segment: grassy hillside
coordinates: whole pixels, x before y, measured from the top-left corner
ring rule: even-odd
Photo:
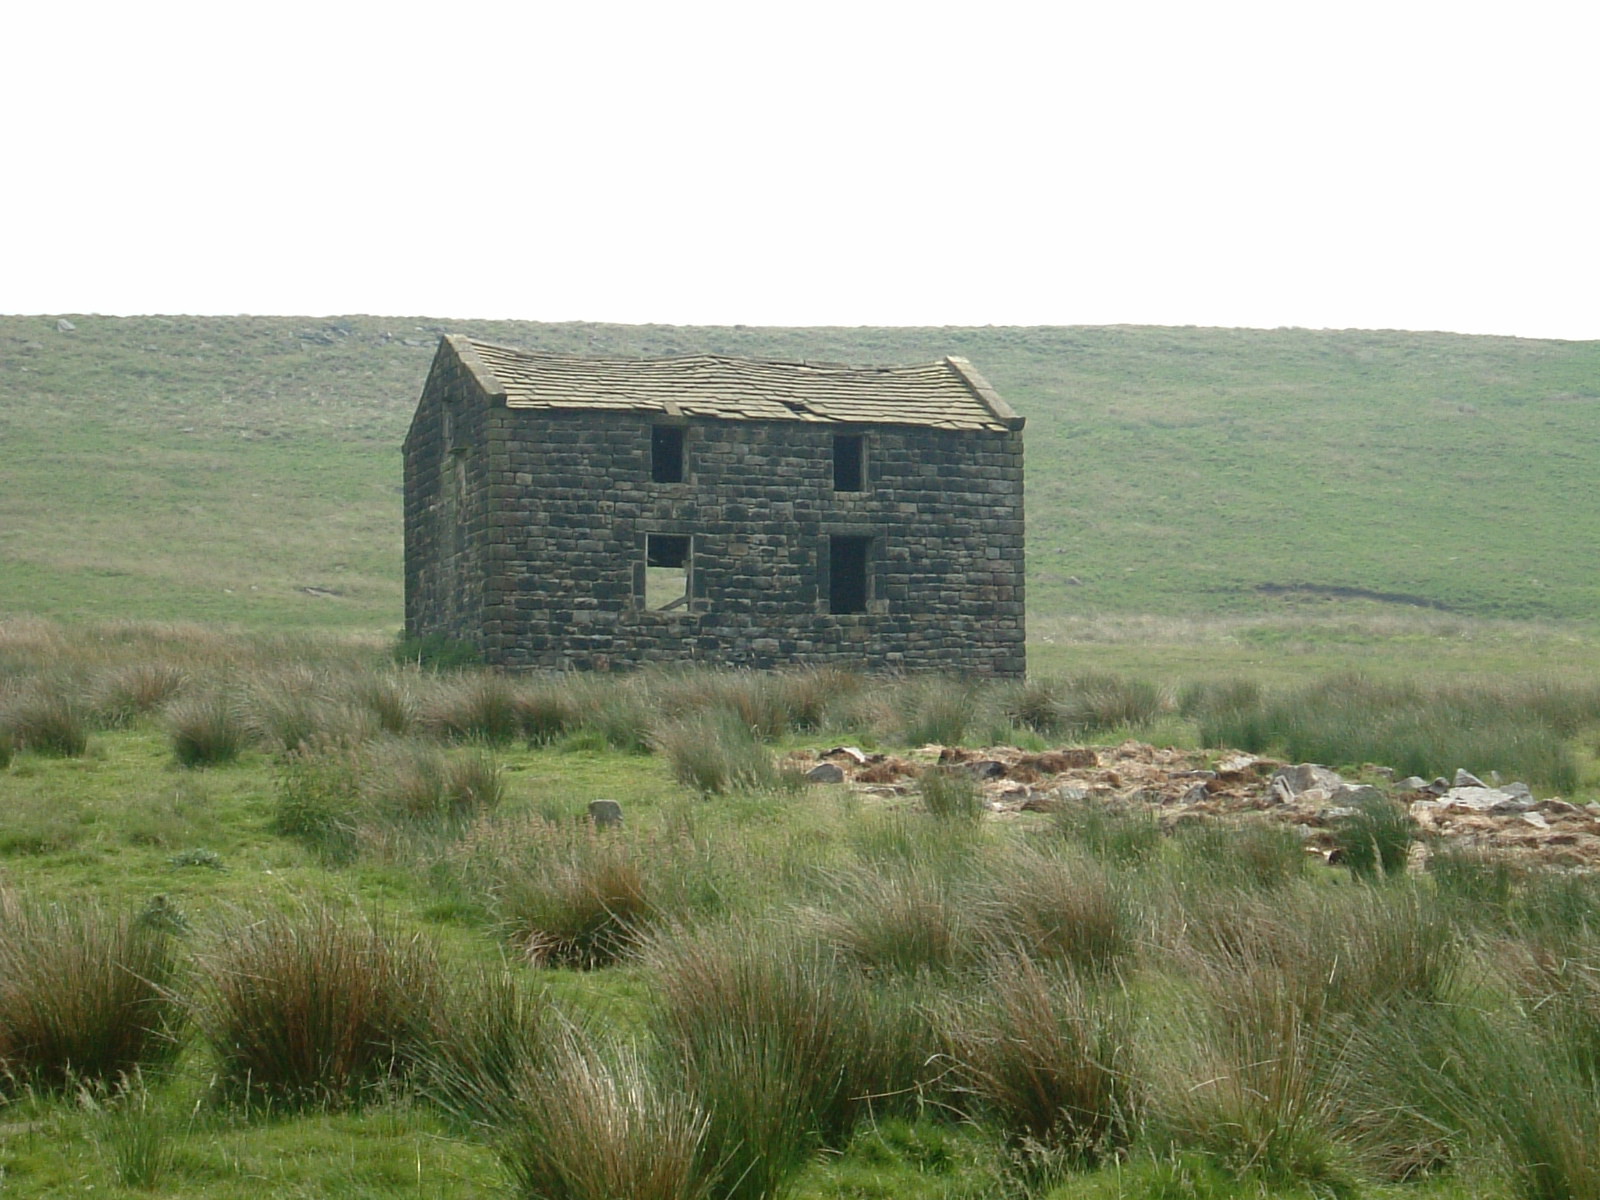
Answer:
[[[1031,614],[1035,629],[1087,614],[1242,615],[1383,608],[1491,617],[1585,620],[1597,609],[1600,495],[1600,344],[1405,333],[1113,328],[790,329],[641,327],[384,318],[70,318],[76,329],[60,332],[54,316],[0,318],[0,613],[204,619],[268,628],[394,629],[400,623],[400,443],[438,334],[456,330],[531,348],[650,355],[695,351],[894,363],[965,354],[1028,419]]]

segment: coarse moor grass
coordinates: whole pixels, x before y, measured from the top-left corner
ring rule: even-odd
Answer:
[[[783,753],[852,743],[906,753],[958,703],[975,739],[1071,746],[1165,732],[1198,745],[1208,722],[1242,721],[1269,741],[1297,736],[1305,712],[1440,707],[1447,728],[1499,706],[1558,748],[1592,744],[1600,727],[1600,692],[1572,685],[1436,680],[1438,696],[1349,675],[1288,684],[1199,680],[1173,691],[1102,672],[1014,685],[669,671],[614,678],[514,678],[395,665],[368,639],[229,635],[195,626],[63,627],[36,620],[0,624],[0,727],[16,740],[0,776],[0,1165],[8,1194],[426,1196],[1014,1199],[1307,1197],[1520,1200],[1593,1195],[1600,1110],[1600,884],[1459,848],[1426,874],[1399,869],[1413,834],[1374,810],[1363,833],[1378,857],[1330,868],[1284,826],[1209,824],[1164,832],[1156,817],[1087,802],[1000,821],[924,753],[925,786],[887,797],[794,782]],[[181,715],[194,696],[220,699],[240,735],[228,756],[194,758]],[[85,744],[65,749],[11,713],[18,698],[79,713]],[[597,797],[621,802],[623,825],[599,829],[585,815]],[[757,768],[705,774],[705,743]],[[1380,750],[1426,745],[1427,720]]]

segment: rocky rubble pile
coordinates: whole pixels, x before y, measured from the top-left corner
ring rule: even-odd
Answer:
[[[1423,849],[1443,843],[1517,854],[1558,866],[1600,868],[1600,803],[1580,807],[1559,798],[1536,799],[1525,784],[1491,785],[1462,770],[1451,780],[1396,779],[1393,770],[1374,766],[1361,773],[1373,782],[1353,782],[1315,763],[1290,764],[1242,752],[1199,753],[1129,741],[1114,747],[1077,747],[1033,753],[1005,746],[980,749],[928,746],[907,755],[868,754],[851,746],[791,755],[789,763],[814,782],[839,784],[887,800],[915,796],[917,775],[936,764],[968,771],[979,781],[994,819],[1013,819],[1079,802],[1155,811],[1164,828],[1210,819],[1272,820],[1294,825],[1311,851],[1326,857],[1334,851],[1336,825],[1364,803],[1387,797],[1407,805]]]

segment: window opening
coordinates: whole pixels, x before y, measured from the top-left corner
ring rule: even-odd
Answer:
[[[653,481],[659,483],[683,483],[685,476],[685,428],[678,426],[657,425],[652,427],[651,442],[651,472]]]
[[[866,613],[869,590],[867,569],[869,556],[870,538],[858,536],[831,536],[829,540],[829,611],[835,614]]]
[[[833,439],[833,487],[836,492],[859,492],[864,490],[865,470],[865,437],[858,434],[836,434]]]
[[[688,605],[691,555],[691,539],[689,535],[671,535],[649,534],[646,538],[645,588],[644,608],[661,611],[683,608]]]

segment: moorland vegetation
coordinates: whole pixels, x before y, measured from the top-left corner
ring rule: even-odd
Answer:
[[[1421,775],[1498,772],[1581,804],[1600,797],[1600,644],[1594,633],[1597,459],[1583,452],[1600,398],[1600,345],[1358,331],[1119,329],[769,330],[283,318],[0,318],[0,1173],[13,1195],[395,1196],[919,1198],[1600,1197],[1600,883],[1453,845],[1423,846],[1392,794],[1350,816],[1334,867],[1272,821],[1159,822],[1149,812],[1070,804],[1001,818],[968,773],[938,766],[925,744],[1050,748],[1143,741],[1325,762],[1384,789],[1374,765]],[[1028,419],[1031,678],[1023,685],[696,670],[507,679],[446,661],[454,647],[394,647],[399,607],[399,443],[436,337],[451,329],[547,350],[901,361],[964,353]],[[921,774],[898,793],[801,782],[794,756],[843,743],[910,758]],[[621,803],[623,824],[599,829],[586,813],[597,797]]]
[[[1318,690],[1239,678],[1174,690],[1136,677],[1091,673],[996,686],[951,679],[868,680],[835,670],[778,675],[693,671],[517,678],[395,661],[389,644],[346,637],[225,634],[204,626],[0,624],[0,723],[7,813],[0,845],[0,1057],[6,1064],[0,1155],[9,1191],[41,1196],[90,1183],[103,1195],[245,1196],[265,1184],[284,1194],[589,1197],[1591,1196],[1599,1185],[1592,1133],[1600,1116],[1600,882],[1443,846],[1426,872],[1408,871],[1405,820],[1360,826],[1369,854],[1329,868],[1284,826],[1250,821],[1163,828],[1149,813],[1076,807],[996,820],[971,776],[916,751],[927,743],[1045,747],[1145,738],[1199,744],[1236,730],[1286,754]],[[1453,684],[1434,722],[1393,723],[1396,707],[1427,712],[1431,698],[1349,678],[1341,692],[1362,696],[1319,743],[1342,766],[1412,755],[1425,771],[1510,768],[1498,743],[1458,737],[1510,713],[1546,752],[1550,786],[1588,787],[1586,743],[1600,726],[1600,690],[1553,682]],[[843,743],[907,754],[924,768],[902,795],[804,783],[788,752]],[[596,796],[620,801],[624,823],[600,829],[586,811]]]

